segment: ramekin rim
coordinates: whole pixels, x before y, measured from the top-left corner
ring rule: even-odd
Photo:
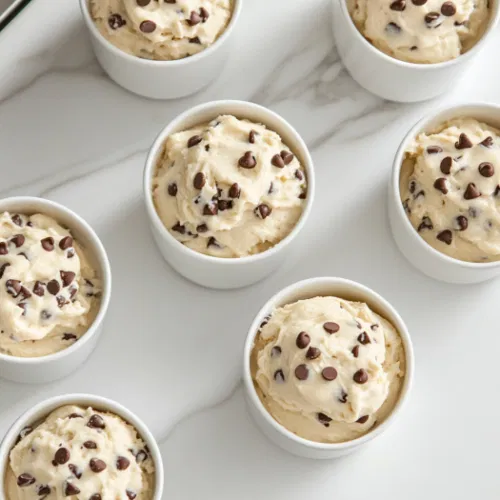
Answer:
[[[315,177],[314,164],[308,147],[300,134],[289,122],[280,115],[265,107],[251,102],[239,100],[214,100],[189,108],[178,115],[163,128],[157,136],[147,154],[143,177],[143,195],[149,219],[162,236],[171,241],[176,248],[187,256],[199,259],[204,262],[227,266],[238,266],[266,259],[286,248],[298,235],[304,227],[312,209],[315,193]],[[172,130],[190,118],[212,108],[216,110],[219,106],[233,106],[246,106],[255,110],[264,115],[271,116],[279,121],[284,128],[294,137],[294,141],[305,153],[302,158],[307,177],[307,196],[305,205],[301,215],[291,232],[274,246],[260,253],[242,257],[226,258],[207,255],[196,251],[179,242],[168,230],[163,223],[155,207],[151,190],[155,167],[155,158]],[[299,149],[291,145],[287,145],[293,150]],[[214,118],[218,115],[215,111]]]
[[[415,361],[413,344],[406,324],[392,304],[379,294],[370,288],[358,282],[344,278],[324,276],[298,281],[280,290],[269,299],[259,311],[252,322],[245,341],[243,367],[243,382],[251,403],[274,429],[297,444],[313,449],[327,451],[338,451],[355,448],[368,442],[384,432],[391,425],[406,403],[409,398],[413,384],[415,368]],[[374,299],[382,304],[391,314],[391,318],[383,317],[395,325],[402,340],[405,354],[405,372],[404,381],[397,402],[385,420],[374,429],[355,439],[339,443],[323,443],[310,440],[298,436],[276,421],[264,406],[258,395],[254,385],[251,372],[250,361],[254,342],[261,322],[274,306],[284,300],[283,305],[304,299],[297,299],[291,302],[284,298],[295,291],[303,289],[315,284],[320,285],[346,285],[352,289],[358,297],[367,297],[368,302]],[[336,296],[319,294],[316,296]]]
[[[222,33],[213,44],[200,52],[191,56],[179,59],[171,60],[156,60],[144,59],[125,52],[114,45],[101,34],[94,22],[89,11],[89,0],[79,0],[81,12],[86,25],[92,35],[102,43],[112,52],[116,55],[125,59],[142,65],[156,67],[169,66],[167,67],[182,66],[197,62],[203,58],[208,57],[220,47],[229,37],[233,31],[241,12],[243,0],[233,0],[234,4],[233,10],[230,21]]]
[[[401,60],[391,56],[383,52],[366,39],[356,26],[347,8],[347,0],[340,0],[341,8],[343,14],[348,20],[348,25],[353,29],[364,44],[370,51],[388,62],[390,62],[402,67],[418,70],[437,70],[456,65],[461,63],[472,57],[483,48],[488,38],[490,38],[492,33],[500,20],[500,0],[494,0],[497,2],[496,11],[493,16],[490,16],[489,25],[481,37],[469,50],[455,58],[450,60],[437,63],[415,63]]]
[[[97,261],[102,270],[103,274],[102,278],[103,286],[102,294],[98,313],[90,326],[84,334],[72,345],[58,352],[44,356],[38,357],[22,357],[9,355],[0,353],[0,362],[9,364],[28,365],[43,365],[60,360],[78,350],[88,343],[92,337],[96,334],[98,329],[102,324],[107,312],[111,298],[112,284],[112,275],[110,262],[105,248],[97,234],[87,221],[75,212],[67,207],[54,201],[39,197],[31,196],[14,196],[0,200],[1,205],[12,203],[37,203],[43,206],[48,206],[59,212],[63,213],[71,219],[76,220],[85,230],[87,238],[92,247],[90,250],[92,255]],[[39,213],[43,213],[42,209]]]
[[[500,267],[500,260],[489,262],[469,262],[454,258],[443,253],[434,248],[421,237],[418,234],[404,211],[401,201],[401,194],[399,184],[400,176],[404,155],[409,142],[425,129],[432,121],[438,120],[440,116],[466,109],[482,107],[496,111],[499,115],[500,121],[500,105],[486,102],[468,102],[466,103],[439,107],[437,111],[423,116],[417,122],[404,137],[396,153],[393,165],[391,177],[391,196],[395,197],[396,203],[396,209],[400,218],[404,219],[404,224],[408,227],[420,246],[436,257],[450,264],[464,268],[479,270]],[[474,116],[468,115],[467,117],[474,118]]]
[[[155,485],[154,500],[160,500],[164,489],[164,477],[163,460],[158,443],[144,421],[134,412],[115,400],[102,396],[86,393],[69,393],[48,398],[37,403],[16,418],[0,442],[0,464],[8,465],[8,459],[12,446],[8,443],[15,440],[20,431],[27,425],[34,423],[33,418],[37,413],[42,412],[46,409],[48,414],[58,408],[68,405],[82,405],[81,401],[86,401],[85,404],[101,411],[108,411],[120,417],[135,428],[148,446],[150,453],[155,465]],[[0,474],[0,495],[5,490],[5,469]],[[48,409],[53,406],[53,410]]]

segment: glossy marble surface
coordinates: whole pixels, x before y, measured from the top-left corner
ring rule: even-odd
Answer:
[[[438,100],[416,105],[399,105],[380,100],[360,88],[342,68],[332,40],[329,0],[246,0],[231,59],[218,81],[200,94],[174,102],[152,102],[127,93],[108,80],[94,60],[75,0],[36,0],[0,37],[0,197],[18,194],[43,196],[65,204],[85,217],[97,231],[110,254],[114,275],[114,293],[103,339],[88,363],[68,379],[41,388],[0,382],[0,436],[23,410],[48,396],[71,392],[91,392],[117,399],[142,416],[160,442],[166,470],[165,499],[278,500],[307,497],[323,500],[451,498],[493,500],[500,496],[498,460],[500,404],[498,395],[498,308],[500,289],[498,280],[474,286],[453,286],[436,282],[416,272],[399,253],[390,236],[386,214],[386,189],[393,156],[406,131],[419,117],[440,105],[477,100],[500,102],[499,32],[463,80],[450,85],[449,93]],[[161,127],[182,110],[204,101],[224,98],[251,100],[279,112],[302,133],[311,150],[317,168],[318,186],[316,203],[296,253],[277,274],[251,288],[229,292],[209,291],[184,281],[163,262],[151,239],[141,197],[141,177],[146,151]],[[241,350],[253,315],[272,294],[296,280],[319,275],[337,275],[360,281],[380,292],[399,309],[414,339],[417,369],[413,394],[399,421],[386,434],[359,453],[334,462],[315,462],[289,456],[264,440],[247,416],[240,386]]]

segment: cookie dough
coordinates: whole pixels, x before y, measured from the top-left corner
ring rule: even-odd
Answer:
[[[100,304],[101,284],[85,250],[72,236],[70,232],[48,216],[37,214],[30,216],[5,212],[0,214],[0,353],[21,357],[39,357],[55,353],[69,347],[85,333],[94,320]]]
[[[176,60],[194,55],[211,46],[225,30],[232,16],[232,0],[90,0],[90,12],[101,34],[111,43],[125,52],[141,58],[163,61]]]
[[[414,63],[427,64],[438,63],[454,59],[468,50],[482,37],[488,24],[490,13],[489,0],[456,0],[450,1],[432,0],[347,0],[350,13],[354,22],[362,35],[376,47],[388,55],[400,60]]]
[[[348,301],[334,297],[317,297],[296,302],[277,309],[264,321],[256,338],[251,361],[252,374],[256,389],[263,404],[276,421],[298,436],[313,441],[327,443],[337,443],[352,440],[364,435],[388,417],[397,402],[405,376],[405,354],[400,336],[390,323],[372,311],[366,304]]]
[[[421,133],[407,150],[400,177],[401,183],[400,188],[403,205],[412,224],[424,240],[437,250],[456,259],[472,262],[486,262],[500,260],[500,145],[499,130],[469,117],[447,122],[432,133]]]
[[[168,138],[157,166],[153,189],[153,196],[157,211],[164,224],[174,237],[194,251],[218,257],[242,257],[262,252],[277,244],[291,232],[302,214],[307,192],[306,174],[298,159],[281,140],[280,136],[263,125],[226,115],[217,118],[213,121],[173,135]]]
[[[6,476],[6,500],[60,500],[70,497],[77,500],[152,500],[154,492],[154,464],[142,439],[133,427],[116,415],[77,406],[66,406],[53,411],[40,425],[25,428],[21,433],[18,444],[12,449]]]

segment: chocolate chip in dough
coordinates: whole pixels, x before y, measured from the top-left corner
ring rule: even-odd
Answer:
[[[135,499],[137,495],[136,493],[130,490],[126,490],[126,494],[129,499],[130,500],[135,500]]]
[[[446,180],[445,178],[438,178],[434,183],[434,188],[443,193],[443,194],[447,194],[448,193],[448,189],[447,185]]]
[[[46,485],[40,485],[37,490],[37,495],[45,498],[47,496],[51,493],[51,489],[50,486]]]
[[[126,25],[126,21],[124,20],[120,14],[111,14],[108,18],[108,24],[111,29],[114,30],[118,29],[125,25]]]
[[[321,350],[315,347],[309,347],[309,348],[306,353],[306,358],[310,360],[313,360],[319,358],[321,355]]]
[[[196,136],[193,136],[188,140],[187,145],[188,148],[191,148],[201,143],[203,139],[202,138],[202,137],[198,135],[194,135]]]
[[[368,380],[368,374],[366,370],[362,369],[359,370],[354,373],[353,378],[353,379],[356,383],[361,384],[365,384]]]
[[[272,358],[276,358],[280,356],[281,356],[282,350],[280,346],[274,346],[271,350],[271,356]]]
[[[18,248],[24,245],[25,241],[25,239],[24,235],[20,234],[17,234],[10,239],[10,242],[14,244],[16,248]]]
[[[355,422],[362,424],[366,423],[368,421],[369,417],[370,416],[366,415],[361,417]]]
[[[427,147],[427,153],[430,154],[437,154],[442,152],[443,150],[440,146],[436,145],[431,146]]]
[[[61,279],[63,286],[63,287],[67,287],[72,283],[76,276],[74,272],[70,271],[62,271],[61,269],[60,274]]]
[[[461,215],[456,218],[456,220],[457,224],[460,231],[463,231],[467,229],[468,227],[468,220],[466,216]]]
[[[340,330],[340,326],[337,323],[333,322],[325,322],[323,326],[324,329],[327,333],[332,334],[336,333]]]
[[[77,338],[77,336],[75,334],[71,333],[64,333],[62,337],[63,340],[67,341],[76,340]]]
[[[102,500],[102,498],[100,494],[98,493],[92,495],[91,496],[89,499],[90,500]],[[169,3],[171,2],[166,2]]]
[[[204,206],[203,213],[205,215],[210,216],[214,216],[218,214],[218,204],[213,202],[210,202]]]
[[[363,345],[366,345],[371,343],[371,340],[369,336],[366,332],[362,332],[357,338],[358,342]]]
[[[257,164],[256,158],[255,157],[250,150],[244,153],[244,155],[239,159],[238,163],[240,167],[247,169],[254,169]]]
[[[17,485],[20,487],[26,487],[30,486],[36,482],[36,480],[32,475],[27,473],[23,473],[17,477]]]
[[[450,1],[447,1],[442,4],[441,8],[441,12],[444,16],[451,17],[455,15],[456,13],[456,7],[454,3]]]
[[[69,304],[69,301],[66,300],[66,298],[60,295],[59,294],[56,298],[57,303],[59,308],[63,309],[62,308],[66,305]]]
[[[436,21],[441,17],[439,12],[430,12],[429,13],[425,15],[425,22],[429,28],[435,28],[439,26],[441,24],[437,24]]]
[[[168,185],[167,191],[170,196],[174,197],[176,196],[178,191],[177,185],[176,183],[172,183]]]
[[[397,24],[393,22],[389,22],[391,23],[388,23],[385,29],[386,32],[390,34],[396,35],[401,33],[401,27]]]
[[[280,153],[280,155],[285,165],[289,165],[293,160],[295,158],[294,154],[289,151],[283,150]]]
[[[94,414],[94,416],[93,414],[86,425],[90,428],[99,429],[103,429],[105,428],[105,424],[104,420],[100,415]]]
[[[105,470],[107,466],[105,462],[103,460],[96,458],[92,458],[89,462],[89,466],[93,473],[99,473]]]
[[[128,469],[129,465],[130,467],[130,462],[126,457],[120,456],[119,456],[116,461],[116,467],[117,469],[122,471]]]
[[[294,372],[297,379],[303,381],[307,380],[309,375],[309,371],[307,366],[305,364],[301,364],[296,367],[295,372]]]
[[[336,379],[338,374],[336,369],[335,368],[330,366],[331,367],[325,367],[322,371],[322,376],[324,380],[328,381],[332,381]]]
[[[66,448],[62,447],[57,450],[54,456],[54,460],[58,465],[62,465],[68,462],[71,456],[69,450]]]
[[[351,351],[354,357],[357,358],[359,357],[359,345],[357,345],[351,350],[353,351]]]
[[[432,230],[434,226],[431,220],[428,216],[424,216],[419,226],[418,227],[417,231],[420,232],[426,229]]]
[[[141,22],[139,27],[142,32],[147,34],[151,33],[155,31],[157,26],[156,23],[150,20],[146,20]]]
[[[280,154],[277,154],[273,156],[271,160],[271,164],[276,167],[281,169],[285,167],[285,163],[283,159]]]
[[[6,289],[7,293],[15,298],[18,296],[21,290],[22,286],[20,281],[18,280],[10,279],[6,281]]]
[[[23,221],[20,215],[19,214],[15,214],[11,216],[11,219],[14,224],[20,227],[24,226],[23,225]]]
[[[390,8],[391,10],[401,12],[405,10],[406,8],[406,0],[396,0],[391,3]]]
[[[144,450],[139,450],[139,451],[136,455],[136,462],[139,463],[143,463],[148,457],[148,455],[146,451]]]
[[[455,148],[460,150],[465,149],[472,148],[473,144],[469,138],[465,133],[461,133],[459,137],[459,139],[455,144]]]
[[[443,174],[448,175],[450,174],[453,162],[453,161],[452,157],[448,156],[441,161],[440,165],[440,169]]]
[[[341,403],[345,404],[347,402],[348,398],[348,394],[343,390],[342,390],[339,397],[338,396],[338,401]]]
[[[201,18],[203,23],[204,23],[208,20],[209,16],[209,12],[203,7],[201,7],[199,11],[200,15]]]
[[[215,237],[210,237],[208,240],[207,244],[207,248],[213,247],[218,248],[219,248],[220,250],[221,246]]]
[[[72,496],[76,495],[80,493],[80,489],[69,481],[64,482],[64,495],[67,496]]]
[[[304,332],[300,332],[296,339],[296,345],[299,349],[303,349],[307,347],[310,344],[311,340],[310,336],[305,332],[303,331]]]
[[[195,176],[193,181],[193,185],[195,188],[196,189],[200,190],[204,187],[206,183],[206,179],[204,174],[202,172],[198,172]]]
[[[262,219],[266,219],[272,212],[272,210],[268,205],[264,204],[259,204],[254,211],[257,216]]]
[[[248,139],[249,143],[253,144],[255,143],[256,135],[257,134],[256,131],[252,130],[249,133],[249,137]]]
[[[489,136],[483,140],[480,144],[485,147],[489,148],[494,145],[493,137]]]
[[[238,184],[237,183],[233,183],[229,189],[228,193],[229,197],[235,199],[240,198],[241,192],[241,190]]]
[[[44,250],[48,252],[50,252],[54,250],[54,240],[52,237],[48,237],[41,240],[41,245]]]
[[[61,287],[60,286],[59,282],[56,280],[52,280],[47,283],[47,290],[53,295],[57,295],[59,292]]]
[[[296,170],[294,175],[295,175],[296,178],[300,181],[301,181],[305,178],[304,177],[301,171],[300,170]]]
[[[64,250],[68,249],[73,246],[73,238],[70,236],[65,236],[67,237],[62,238],[59,243],[59,248],[62,250]]]
[[[452,232],[449,230],[444,230],[437,234],[437,239],[444,243],[448,245],[451,245],[453,237]]]
[[[172,227],[172,231],[173,231],[177,232],[181,234],[185,234],[186,233],[186,229],[184,225],[182,225],[178,222]]]
[[[201,41],[199,37],[197,36],[195,37],[189,38],[189,43],[201,45]],[[209,146],[207,144],[206,148],[208,147],[208,149],[205,150],[208,152],[209,150]]]
[[[143,7],[147,6],[152,1],[150,0],[136,0],[138,6]]]
[[[481,196],[481,194],[474,183],[469,183],[464,193],[464,199],[469,200],[477,198]]]
[[[493,176],[495,171],[494,167],[491,163],[487,162],[484,162],[479,165],[478,169],[480,174],[484,177],[488,178]]]
[[[68,467],[69,469],[76,478],[79,479],[82,477],[82,471],[74,464],[68,464]]]
[[[33,432],[33,428],[30,426],[25,426],[20,432],[18,436],[17,442],[18,442],[25,438],[25,437]]]
[[[318,421],[326,427],[329,427],[329,425],[332,420],[332,418],[331,418],[325,414],[320,412],[320,413],[317,414]]]
[[[194,11],[192,11],[189,18],[188,23],[190,26],[194,26],[202,22],[202,18],[198,12]]]
[[[223,211],[232,209],[233,207],[233,201],[231,200],[218,200],[218,207],[219,211]]]
[[[6,268],[10,266],[10,264],[8,263],[6,263],[0,266],[0,279],[2,279],[4,275]]]
[[[426,4],[428,0],[412,0],[412,3],[417,6],[422,6]]]
[[[280,369],[274,373],[274,380],[278,383],[284,383],[285,381],[285,377],[283,371]]]

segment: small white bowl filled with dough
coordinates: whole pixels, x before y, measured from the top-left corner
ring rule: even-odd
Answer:
[[[86,394],[72,394],[52,398],[36,405],[21,416],[9,430],[0,447],[0,496],[6,500],[51,498],[58,500],[66,497],[99,500],[120,498],[131,500],[161,500],[164,482],[162,458],[156,442],[148,428],[134,413],[110,399]]]
[[[500,274],[500,106],[480,103],[457,106],[441,110],[417,123],[404,139],[396,155],[389,190],[389,214],[392,231],[397,245],[408,260],[423,273],[435,279],[452,283],[475,283],[487,280]]]
[[[267,109],[252,103],[237,101],[217,101],[198,106],[180,115],[160,133],[148,155],[144,177],[144,196],[154,238],[163,256],[180,274],[201,285],[214,288],[237,288],[257,282],[276,270],[291,249],[310,212],[314,196],[314,173],[312,161],[307,147],[295,129],[281,117]]]
[[[249,411],[258,426],[270,440],[290,453],[308,458],[323,459],[337,458],[354,451],[381,434],[394,422],[409,395],[413,381],[414,363],[412,343],[406,326],[396,310],[377,293],[358,283],[339,278],[325,277],[305,280],[289,286],[270,299],[259,312],[249,330],[244,350],[243,369],[244,388]]]
[[[207,86],[220,75],[231,50],[231,39],[241,11],[243,0],[80,0],[82,15],[91,37],[92,46],[99,62],[111,79],[127,90],[146,97],[157,99],[174,99],[192,94]]]
[[[102,331],[102,324],[108,308],[111,292],[111,270],[104,247],[91,227],[75,213],[57,203],[40,198],[17,197],[0,200],[0,376],[16,382],[33,383],[45,383],[65,376],[78,368],[87,358],[95,347]]]

